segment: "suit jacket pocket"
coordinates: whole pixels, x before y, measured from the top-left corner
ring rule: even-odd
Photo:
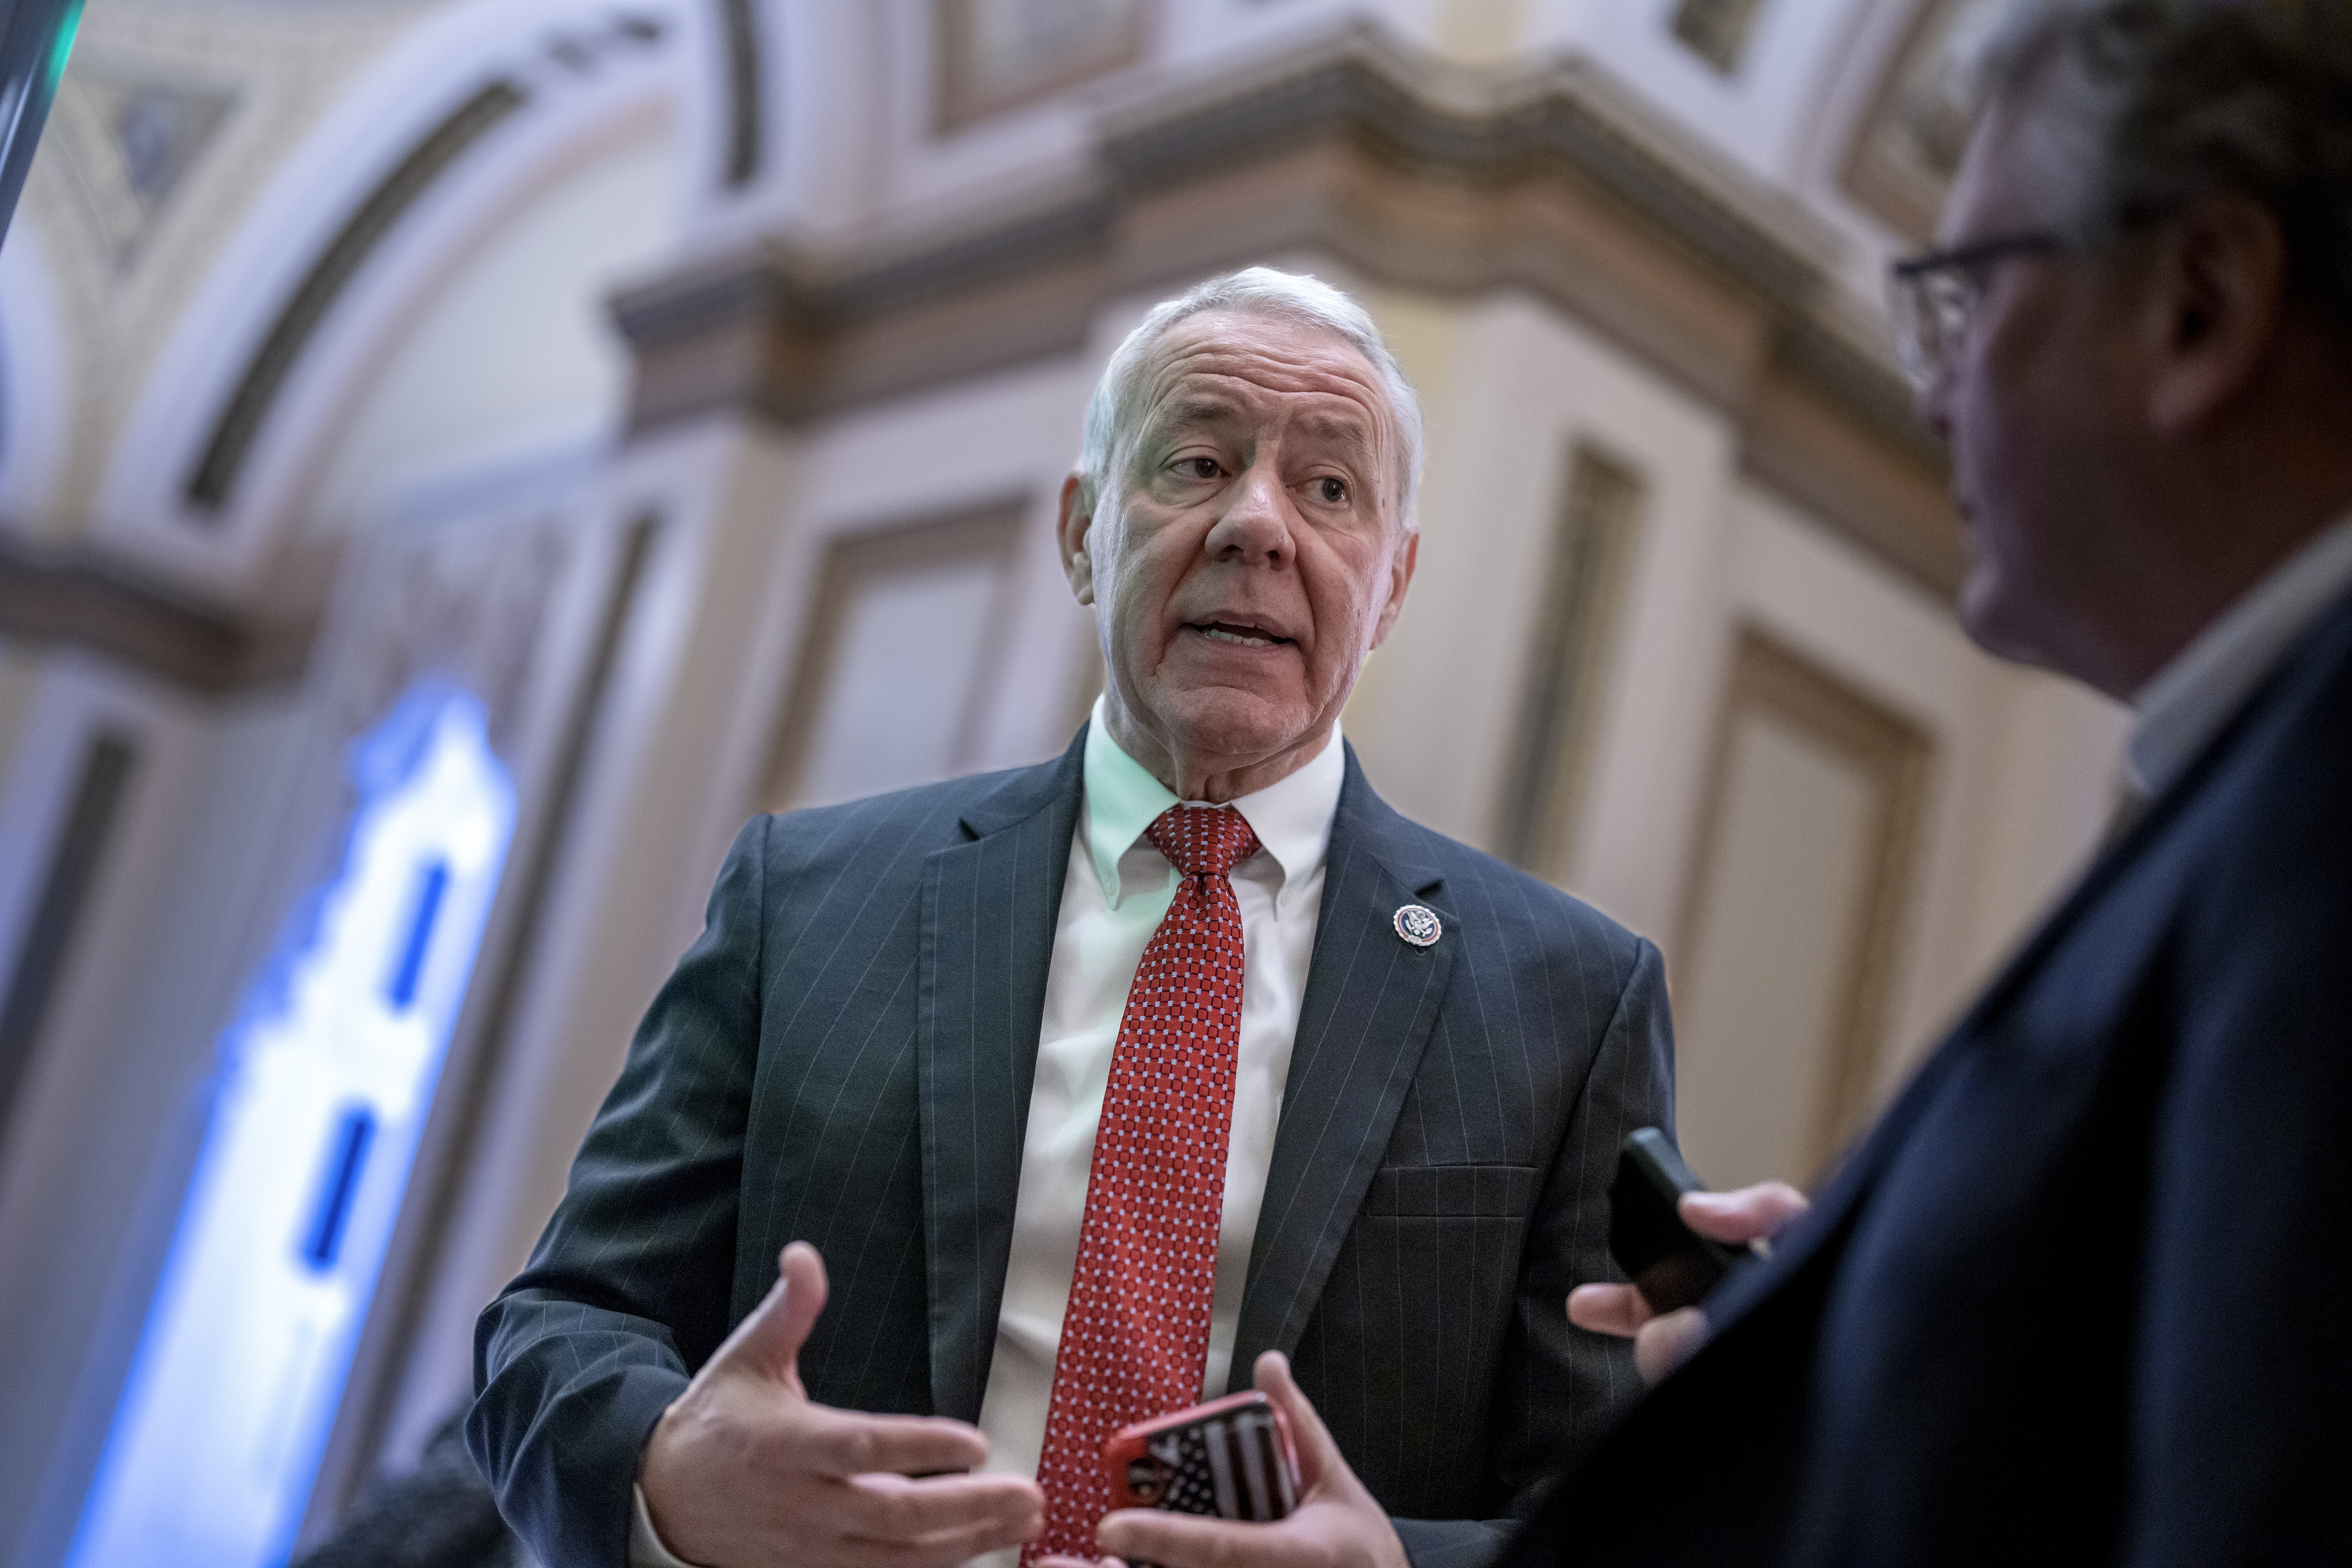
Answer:
[[[1537,1167],[1508,1164],[1450,1164],[1444,1165],[1382,1167],[1374,1173],[1362,1211],[1366,1216],[1410,1218],[1491,1217],[1523,1218],[1532,1210],[1538,1194],[1540,1173]]]

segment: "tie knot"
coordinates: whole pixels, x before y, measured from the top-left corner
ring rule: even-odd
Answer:
[[[1168,809],[1147,828],[1146,836],[1169,861],[1188,877],[1223,876],[1259,847],[1259,841],[1245,819],[1230,807],[1218,808],[1180,805]]]

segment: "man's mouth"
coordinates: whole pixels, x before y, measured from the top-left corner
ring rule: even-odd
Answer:
[[[1188,623],[1192,629],[1212,640],[1249,647],[1265,647],[1289,644],[1292,640],[1250,624],[1216,621]]]

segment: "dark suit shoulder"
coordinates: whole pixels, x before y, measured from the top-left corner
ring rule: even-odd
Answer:
[[[770,876],[837,872],[855,866],[861,876],[887,875],[897,867],[919,869],[924,856],[970,839],[973,829],[982,831],[1045,808],[1061,793],[1076,791],[1080,775],[1075,744],[1072,752],[1046,763],[961,777],[826,805],[802,808],[754,819],[744,837],[758,837],[762,868]]]
[[[934,849],[964,839],[960,822],[968,808],[1050,779],[1058,763],[1048,763],[926,784],[842,803],[769,814],[766,852],[772,863],[781,860],[816,864],[836,857],[866,857],[877,847],[899,839]]]

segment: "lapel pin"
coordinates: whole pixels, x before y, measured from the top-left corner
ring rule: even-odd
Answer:
[[[1442,933],[1442,922],[1435,912],[1420,904],[1407,904],[1396,910],[1392,924],[1398,935],[1405,942],[1417,947],[1426,948],[1435,943]]]

